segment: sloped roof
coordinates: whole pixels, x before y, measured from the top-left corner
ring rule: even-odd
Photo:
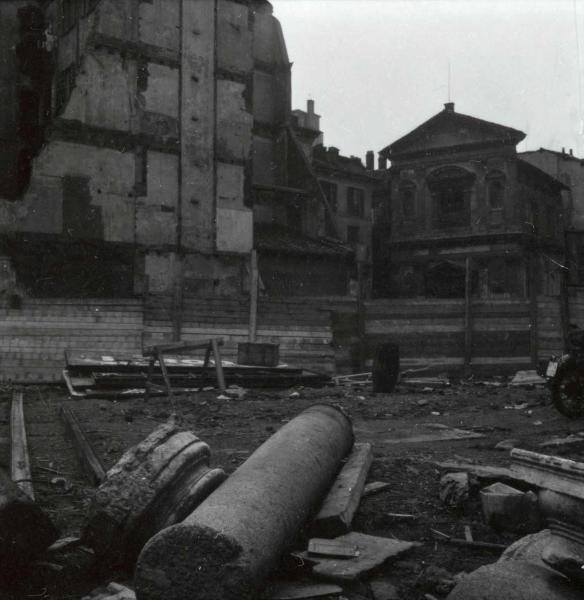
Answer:
[[[516,144],[525,138],[526,134],[519,130],[471,116],[455,112],[453,103],[447,103],[444,109],[411,131],[380,151],[381,155],[387,158],[403,153],[410,146],[420,141],[427,139],[430,134],[437,131],[451,129],[455,127],[462,128],[479,132],[490,141]],[[461,140],[462,145],[466,142]]]
[[[313,238],[280,225],[270,224],[255,224],[254,231],[255,246],[257,250],[283,254],[306,256],[325,256],[333,258],[348,258],[355,252],[350,246],[332,238]]]
[[[529,181],[533,182],[540,186],[542,185],[553,191],[569,190],[570,188],[562,182],[534,165],[525,160],[518,158],[518,169],[519,175],[524,177]]]

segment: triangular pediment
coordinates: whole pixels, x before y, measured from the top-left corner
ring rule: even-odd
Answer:
[[[518,130],[505,126],[455,112],[452,104],[448,104],[444,110],[435,115],[413,130],[383,149],[380,154],[386,158],[393,159],[399,156],[429,152],[440,149],[454,148],[502,144],[514,146],[525,138],[525,134]]]

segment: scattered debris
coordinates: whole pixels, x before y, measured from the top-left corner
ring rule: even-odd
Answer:
[[[452,574],[445,569],[433,565],[429,565],[420,573],[416,579],[416,587],[424,592],[434,592],[442,596],[447,594],[453,589],[456,584],[456,582]]]
[[[83,597],[81,600],[135,600],[136,596],[134,591],[127,587],[111,581],[106,587],[102,586],[94,590],[88,595]]]
[[[577,452],[584,449],[584,432],[577,432],[577,433],[569,435],[565,437],[555,437],[547,440],[539,444],[539,447],[547,451],[552,451],[556,453],[560,453],[566,451]]]
[[[416,515],[405,513],[397,513],[387,512],[389,513],[384,513],[384,516],[391,520],[404,521],[414,521],[417,519]]]
[[[339,594],[343,591],[342,588],[334,584],[290,581],[277,581],[270,585],[265,591],[263,595],[263,600],[308,600],[325,596],[326,597]]]
[[[84,542],[94,550],[99,560],[109,563],[131,565],[147,540],[160,530],[182,520],[203,500],[223,482],[226,476],[222,469],[209,469],[210,448],[191,432],[181,430],[173,418],[156,429],[138,445],[128,450],[109,472],[97,491],[89,509],[87,522],[83,536]]]
[[[390,488],[392,484],[385,482],[379,482],[375,481],[367,484],[364,487],[362,497],[366,497],[375,494],[379,493]]]
[[[494,447],[495,449],[500,450],[509,451],[516,447],[518,440],[514,439],[508,439],[498,442]]]
[[[293,392],[289,394],[289,398],[294,399],[300,398],[300,393],[296,391]]]
[[[509,384],[511,386],[527,386],[531,387],[537,385],[542,385],[546,384],[546,379],[537,374],[536,370],[525,370],[523,371],[519,370],[512,379]]]
[[[364,372],[366,373],[353,374],[336,376],[332,378],[334,383],[337,385],[363,385],[372,382],[372,372]]]
[[[515,470],[503,467],[496,467],[480,465],[465,462],[447,461],[432,463],[440,469],[455,472],[465,472],[477,479],[480,483],[485,484],[492,483],[500,481],[514,485],[520,484],[524,487],[528,482]]]
[[[400,596],[396,587],[389,581],[385,579],[379,578],[369,582],[370,589],[374,600],[400,600]]]
[[[371,443],[356,443],[329,491],[311,527],[312,534],[327,537],[335,537],[349,531],[353,517],[358,507],[372,460]]]
[[[360,556],[354,558],[344,559],[320,558],[309,557],[307,552],[299,554],[305,559],[315,563],[312,570],[313,574],[337,582],[352,581],[384,563],[388,559],[397,557],[419,545],[417,542],[410,542],[373,536],[355,532],[352,532],[334,539],[336,542],[357,547]]]
[[[413,443],[418,443],[440,441],[451,441],[465,439],[473,439],[484,438],[483,434],[465,430],[444,426],[431,433],[424,433],[408,435],[409,431],[391,432],[395,434],[382,442],[390,444]]]
[[[447,506],[454,508],[461,508],[468,499],[469,495],[470,487],[469,477],[467,473],[463,472],[445,474],[440,481],[440,500]]]
[[[448,543],[455,545],[465,546],[496,551],[504,551],[507,547],[505,545],[487,542],[475,541],[469,541],[465,539],[454,538],[449,535],[434,529],[431,529],[431,531],[437,541]]]

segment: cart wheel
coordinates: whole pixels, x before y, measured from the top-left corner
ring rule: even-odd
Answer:
[[[584,365],[582,360],[571,358],[558,367],[558,371],[554,377],[552,385],[552,397],[554,405],[559,412],[570,418],[577,418],[584,415]]]

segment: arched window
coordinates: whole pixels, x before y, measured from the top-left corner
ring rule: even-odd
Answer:
[[[475,178],[474,174],[460,167],[454,166],[449,166],[437,169],[428,175],[426,181],[433,199],[434,226],[440,228],[470,226],[470,199]]]
[[[503,174],[499,172],[488,174],[487,178],[488,200],[489,208],[493,210],[499,210],[503,208],[505,195],[505,178]]]
[[[415,218],[416,214],[416,193],[415,184],[409,181],[401,184],[399,190],[399,196],[401,207],[402,216],[407,220]]]

